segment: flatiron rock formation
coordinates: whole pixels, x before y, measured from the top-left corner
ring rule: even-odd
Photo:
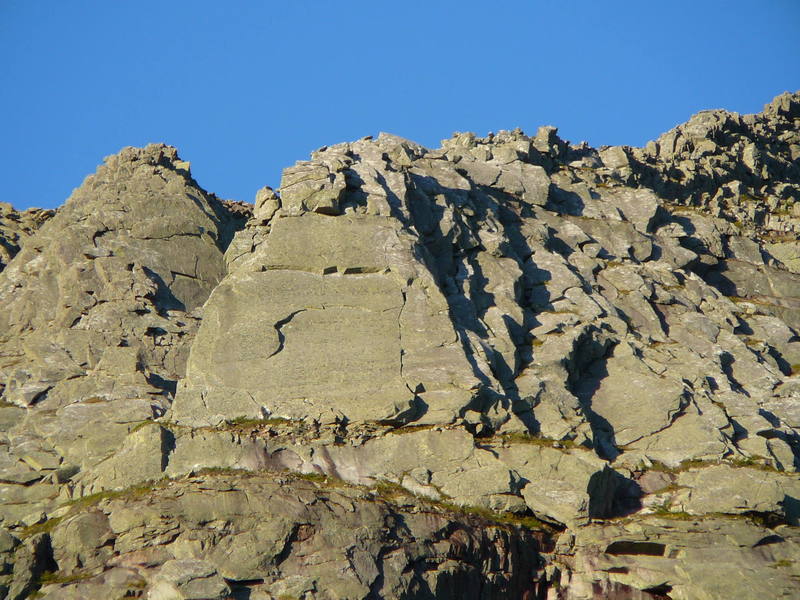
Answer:
[[[753,116],[706,110],[642,148],[573,146],[547,126],[531,138],[518,130],[487,135],[456,134],[434,151],[389,134],[322,148],[284,172],[279,190],[259,189],[253,205],[221,200],[200,188],[172,147],[125,148],[100,168],[56,211],[0,209],[0,598],[299,599],[664,599],[796,597],[800,588],[800,98],[787,92]]]

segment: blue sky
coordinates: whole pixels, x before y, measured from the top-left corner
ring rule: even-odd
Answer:
[[[281,171],[318,147],[388,131],[434,148],[454,131],[488,132],[519,127],[532,134],[542,124],[556,125],[565,139],[601,144],[641,145],[702,109],[723,107],[740,113],[757,112],[778,92],[800,90],[800,0],[544,1],[454,1],[306,0],[218,1],[0,0],[0,199],[19,207],[60,205],[105,156],[125,146],[161,141],[177,146],[201,186],[223,197],[251,201],[258,187],[279,184]]]

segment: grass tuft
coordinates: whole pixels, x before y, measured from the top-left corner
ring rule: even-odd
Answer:
[[[775,568],[785,568],[790,567],[794,565],[795,561],[790,560],[786,559],[781,559],[769,565],[770,567]]]
[[[93,577],[94,575],[88,572],[77,572],[68,574],[64,574],[57,572],[45,572],[40,576],[39,581],[40,585],[67,584],[84,581]]]
[[[422,431],[432,430],[437,425],[430,424],[424,425],[420,425],[410,424],[388,430],[386,433],[394,435],[401,435],[415,433]]]
[[[160,480],[158,481],[146,482],[139,484],[120,490],[106,490],[78,498],[69,501],[64,505],[74,507],[74,511],[83,510],[97,504],[104,500],[127,499],[136,499],[144,497],[148,495],[155,489],[162,486],[166,480]]]
[[[553,530],[552,526],[542,521],[531,515],[523,515],[507,512],[496,512],[484,507],[468,506],[461,506],[447,502],[438,502],[434,501],[439,507],[452,512],[476,516],[497,525],[508,526],[517,526],[532,530]]]
[[[319,483],[328,483],[335,479],[324,474],[315,472],[316,473],[305,473],[291,472],[292,478]]]
[[[489,441],[498,441],[510,444],[524,444],[554,448],[559,449],[585,448],[571,440],[557,440],[552,438],[548,438],[527,433],[503,433],[494,437]]]
[[[24,527],[18,532],[18,536],[23,539],[28,538],[41,533],[50,533],[66,516],[62,516],[60,517],[55,517],[39,523]]]
[[[505,526],[517,526],[532,530],[544,530],[551,531],[553,527],[531,515],[523,515],[507,512],[497,512],[484,507],[459,505],[447,500],[435,500],[430,498],[417,496],[397,483],[381,480],[376,484],[374,489],[377,496],[383,500],[396,503],[404,499],[412,498],[421,504],[446,512],[477,517],[496,525]]]

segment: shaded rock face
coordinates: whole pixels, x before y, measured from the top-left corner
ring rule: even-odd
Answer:
[[[757,116],[706,110],[644,148],[571,146],[547,126],[531,138],[516,130],[482,138],[459,133],[433,151],[389,134],[324,148],[284,172],[279,192],[263,187],[252,205],[222,200],[200,189],[174,148],[161,145],[125,149],[98,169],[55,214],[0,207],[0,306],[0,597],[24,598],[36,590],[47,598],[381,598],[761,598],[766,589],[790,598],[798,585],[800,504],[800,268],[796,263],[800,228],[800,102],[797,94],[779,96]]]

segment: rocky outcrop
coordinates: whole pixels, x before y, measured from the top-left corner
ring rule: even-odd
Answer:
[[[800,228],[800,96],[784,94],[755,116],[706,110],[644,148],[573,146],[545,126],[532,138],[516,130],[486,137],[458,133],[434,151],[389,134],[319,149],[309,159],[285,170],[279,191],[261,189],[253,206],[222,201],[199,188],[172,147],[127,148],[107,161],[50,220],[27,238],[0,276],[0,444],[0,518],[8,597],[23,598],[33,590],[54,598],[147,594],[152,598],[601,598],[757,598],[766,588],[790,598],[798,583],[800,498],[800,270],[795,263]]]
[[[634,523],[628,522],[588,526],[562,536],[556,545],[554,553],[562,567],[559,583],[562,598],[626,598],[647,600],[659,598],[791,598],[797,595],[798,583],[797,557],[800,552],[800,538],[796,527],[766,527],[744,521],[709,517],[698,519],[685,516],[645,518]]]
[[[7,432],[3,434],[5,479],[20,485],[36,481],[51,473],[51,483],[33,488],[12,487],[5,497],[20,502],[30,492],[39,501],[58,496],[58,482],[112,454],[133,424],[162,415],[168,407],[178,379],[184,375],[186,356],[199,321],[198,310],[224,274],[222,239],[227,235],[230,220],[224,207],[200,189],[189,176],[188,163],[179,160],[175,149],[156,144],[143,149],[127,149],[108,159],[30,239],[2,273],[0,284],[0,386]],[[23,501],[10,510],[28,510]]]
[[[495,597],[532,598],[545,586],[541,553],[550,549],[547,537],[514,525],[495,523],[479,515],[460,514],[388,491],[377,494],[358,488],[284,476],[254,476],[216,474],[192,477],[150,490],[98,498],[80,511],[66,512],[47,534],[54,549],[54,559],[75,574],[77,581],[47,580],[40,593],[42,598],[92,600],[113,597],[137,597],[145,588],[152,599],[300,598],[306,595],[323,598],[364,597],[431,597],[451,599]]]
[[[48,220],[53,216],[54,211],[35,208],[20,212],[15,210],[12,205],[0,201],[0,271],[2,271],[8,263],[19,251],[24,242]]]
[[[778,467],[794,470],[795,456],[786,382],[798,351],[791,317],[800,278],[768,254],[755,221],[749,238],[730,221],[701,212],[694,220],[644,186],[632,189],[616,179],[632,168],[610,160],[613,148],[595,154],[570,147],[545,129],[533,141],[516,132],[485,140],[459,135],[435,153],[390,136],[322,149],[309,161],[286,171],[281,198],[272,197],[269,210],[240,233],[228,253],[230,272],[212,297],[171,413],[177,423],[212,426],[237,417],[313,419],[323,422],[463,425],[474,433],[527,432],[592,446],[603,458],[623,460],[631,466],[653,460],[673,465],[685,460],[758,455]],[[744,285],[780,298],[777,309],[751,310]],[[758,323],[775,333],[782,339],[748,337]],[[584,167],[605,157],[613,166]],[[693,234],[709,236],[702,249]]]

